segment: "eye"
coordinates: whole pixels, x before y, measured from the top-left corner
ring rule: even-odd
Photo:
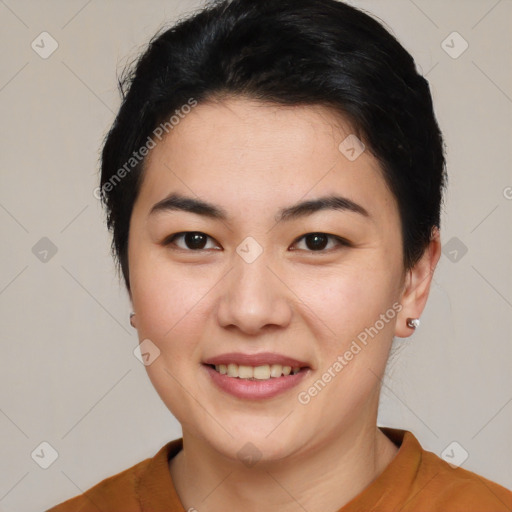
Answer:
[[[211,247],[207,247],[207,239],[213,240],[212,238],[205,234],[201,232],[193,232],[184,232],[173,234],[168,237],[163,241],[163,245],[175,245],[179,248],[185,250],[197,251],[211,249],[219,246]],[[176,243],[176,241],[182,239],[185,245],[185,246]]]
[[[183,250],[196,251],[214,249],[218,249],[219,245],[207,246],[209,240],[215,240],[203,232],[190,231],[192,232],[184,232],[176,233],[167,237],[162,243],[164,246],[173,245]],[[298,245],[302,240],[306,247],[299,248],[299,250],[305,250],[309,252],[325,252],[338,246],[351,246],[350,242],[340,237],[324,233],[317,232],[306,234],[297,239],[293,245]],[[176,241],[182,241],[181,244]],[[329,242],[332,242],[329,248]]]
[[[348,246],[352,245],[348,241],[342,238],[337,236],[324,233],[308,233],[299,238],[293,245],[297,244],[301,241],[304,241],[306,248],[302,248],[299,250],[306,250],[310,252],[327,252],[325,248],[329,245],[329,241],[332,241],[334,245],[330,245],[332,246],[327,249],[330,249],[341,246]]]

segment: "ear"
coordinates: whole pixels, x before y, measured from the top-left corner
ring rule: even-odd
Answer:
[[[439,229],[435,226],[432,230],[431,239],[420,260],[415,264],[413,268],[407,271],[405,278],[400,302],[402,306],[402,310],[398,313],[395,329],[395,336],[403,338],[408,337],[414,332],[414,328],[407,327],[407,318],[420,318],[427,301],[434,272],[441,254],[441,246]]]
[[[136,316],[134,312],[134,306],[131,291],[128,287],[127,290],[131,309],[131,313],[129,315],[129,321],[131,326],[135,329],[137,328],[136,323]]]

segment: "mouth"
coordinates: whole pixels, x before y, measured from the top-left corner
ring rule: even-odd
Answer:
[[[308,364],[299,360],[276,354],[266,353],[250,355],[246,354],[234,353],[214,357],[206,360],[202,365],[206,370],[214,384],[221,390],[238,398],[253,399],[271,398],[295,387],[312,369]]]
[[[305,370],[307,368],[298,366],[294,367],[278,364],[267,364],[256,366],[240,365],[233,363],[228,364],[221,364],[217,365],[209,364],[208,366],[220,374],[228,377],[254,381],[255,380],[266,380],[294,375],[298,374],[301,370]]]

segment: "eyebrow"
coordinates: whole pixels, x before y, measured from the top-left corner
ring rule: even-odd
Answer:
[[[320,211],[327,210],[347,211],[359,214],[365,217],[370,217],[369,213],[364,207],[345,197],[334,195],[330,195],[311,200],[303,201],[289,207],[284,208],[279,211],[275,218],[276,222],[287,221],[308,216]],[[159,212],[176,211],[183,211],[218,220],[226,221],[229,217],[226,211],[221,207],[199,199],[182,195],[177,193],[171,193],[170,195],[155,204],[151,209],[149,216]]]

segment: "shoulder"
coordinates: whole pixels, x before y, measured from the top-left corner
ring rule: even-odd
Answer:
[[[403,512],[428,510],[430,512],[438,511],[447,512],[510,512],[512,508],[512,492],[498,484],[487,479],[473,472],[449,463],[433,452],[425,450],[411,432],[404,431],[403,438],[404,455],[412,470],[411,483]]]
[[[101,481],[82,494],[78,495],[63,502],[48,510],[47,512],[96,512],[99,510],[122,510],[125,512],[140,512],[140,506],[136,494],[136,485],[139,476],[145,469],[151,459],[148,458],[129,468],[115,475],[109,477]]]
[[[473,472],[462,468],[453,466],[432,452],[422,450],[422,461],[418,478],[419,486],[424,485],[424,493],[436,506],[436,510],[444,510],[467,512],[476,511],[481,512],[486,511],[503,512],[512,510],[512,491]]]
[[[145,459],[129,468],[122,471],[101,481],[83,493],[69,499],[47,510],[46,512],[96,512],[100,511],[105,512],[138,512],[142,511],[141,500],[145,498],[140,495],[141,480],[145,478],[171,478],[165,471],[167,467],[167,458],[171,452],[179,449],[180,440],[167,443],[152,457]]]
[[[395,457],[381,475],[347,507],[341,510],[345,512],[373,511],[386,512],[399,510],[403,512],[512,512],[512,492],[502,486],[466,469],[450,464],[434,453],[423,448],[410,431],[381,427],[382,432],[399,448]]]

